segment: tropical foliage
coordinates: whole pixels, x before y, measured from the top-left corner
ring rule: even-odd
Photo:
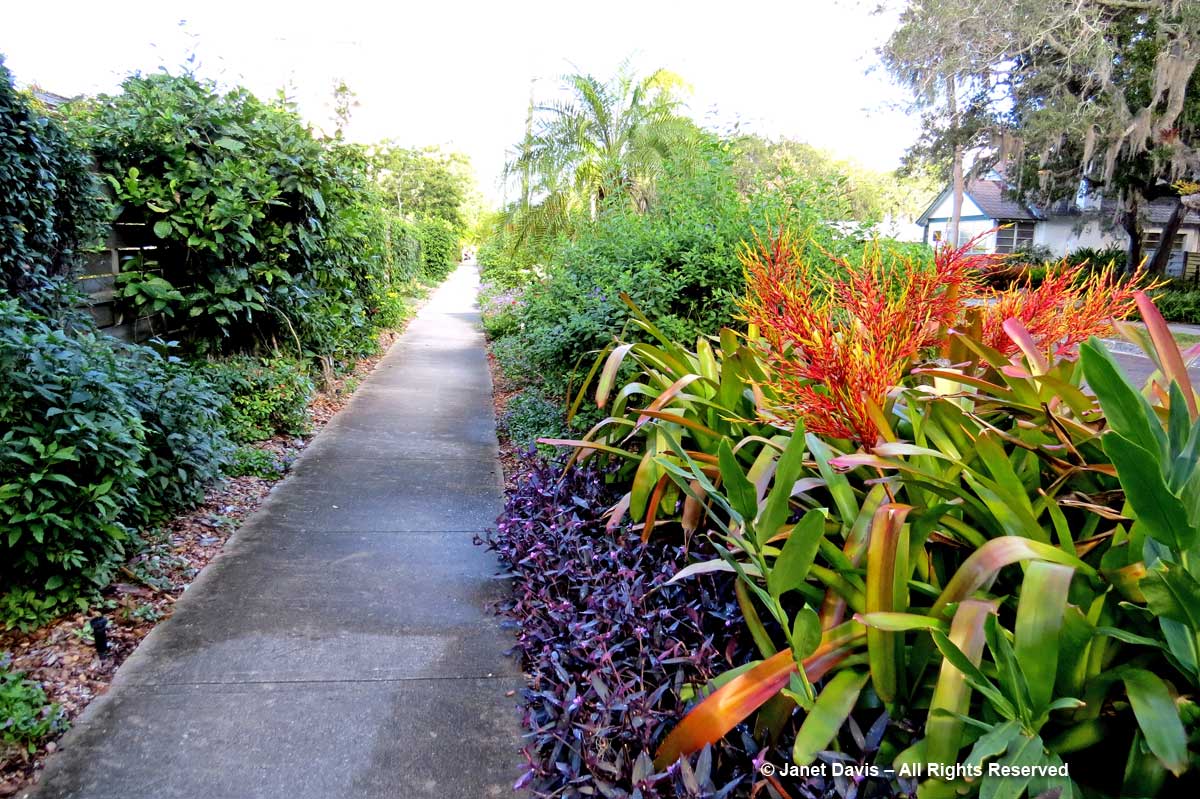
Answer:
[[[570,230],[579,220],[595,219],[604,205],[611,203],[644,210],[652,200],[656,180],[669,154],[677,157],[693,153],[700,132],[691,121],[680,115],[683,81],[677,74],[661,69],[639,78],[627,64],[607,83],[589,74],[569,74],[561,80],[568,96],[564,100],[534,105],[531,98],[527,135],[517,146],[515,156],[506,166],[506,175],[518,183],[520,194],[507,219],[519,243],[545,241]]]
[[[984,306],[967,300],[981,290],[965,277],[925,289],[931,273],[952,276],[972,258],[966,251],[940,253],[933,266],[895,262],[886,270],[870,252],[826,292],[796,290],[804,251],[785,233],[747,248],[749,333],[725,330],[687,349],[635,309],[639,332],[602,355],[593,371],[595,398],[608,417],[580,440],[560,442],[581,458],[610,460],[620,497],[610,512],[610,535],[636,534],[644,541],[706,535],[672,585],[727,572],[756,656],[731,661],[732,668],[656,746],[654,772],[711,747],[741,747],[748,733],[768,752],[786,731],[794,764],[803,766],[851,744],[843,725],[865,730],[885,714],[867,762],[879,770],[870,790],[902,792],[917,781],[922,795],[1162,795],[1183,790],[1193,776],[1195,640],[1192,575],[1196,398],[1180,353],[1147,296],[1105,274],[1064,266],[1051,270],[1043,290],[1000,293]],[[1108,313],[1129,314],[1135,303],[1150,333],[1123,328],[1160,366],[1146,394],[1132,387],[1098,339],[1080,340],[1112,329],[1097,307],[1103,296]],[[906,365],[880,383],[848,384],[886,368],[895,359]],[[892,326],[917,343],[900,353],[884,332]],[[812,790],[806,783],[773,779],[776,791]],[[882,323],[876,334],[860,304],[869,301]],[[809,376],[802,369],[828,362],[847,366]],[[1008,766],[1039,766],[1015,778],[998,776]]]
[[[582,224],[573,238],[561,240],[545,264],[524,269],[498,246],[480,251],[485,280],[499,280],[495,295],[506,301],[491,304],[484,320],[492,329],[494,351],[509,376],[539,388],[546,395],[563,401],[572,383],[577,386],[594,353],[630,325],[630,313],[620,297],[624,292],[674,335],[685,339],[729,323],[737,310],[736,301],[745,288],[737,253],[746,230],[786,216],[809,228],[815,253],[849,251],[858,243],[821,223],[848,213],[843,199],[823,184],[795,176],[747,195],[740,192],[734,167],[735,149],[712,137],[703,142],[704,166],[700,168],[668,162],[657,184],[655,202],[643,211],[626,205],[606,209],[596,221]],[[821,258],[831,271],[836,264]],[[498,292],[504,284],[517,287]]]

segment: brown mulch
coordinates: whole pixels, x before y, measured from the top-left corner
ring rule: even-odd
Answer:
[[[122,566],[116,580],[103,591],[104,607],[59,619],[47,626],[27,632],[0,629],[0,654],[7,653],[11,659],[10,668],[41,684],[49,701],[60,704],[67,718],[72,720],[95,698],[106,691],[116,670],[156,625],[171,615],[175,600],[218,553],[240,524],[262,504],[273,485],[286,475],[270,480],[252,476],[228,478],[210,490],[202,504],[168,522],[163,529],[147,535],[147,547]],[[349,401],[352,393],[400,335],[403,329],[380,334],[380,353],[358,361],[353,369],[323,386],[310,404],[311,431],[304,437],[280,436],[253,446],[272,451],[288,467],[313,438]],[[57,750],[57,740],[47,741],[33,755],[0,751],[0,797],[9,797],[35,783],[47,756]],[[109,651],[103,658],[97,655],[88,621],[101,612],[106,619]]]
[[[496,421],[501,419],[511,398],[520,392],[521,387],[506,377],[500,367],[493,353],[489,341],[487,357],[493,385],[493,402]],[[506,489],[513,489],[520,470],[520,459],[517,448],[502,432],[498,434],[499,444],[499,459],[503,472]]]

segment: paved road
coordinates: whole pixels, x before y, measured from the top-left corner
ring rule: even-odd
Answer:
[[[1133,354],[1113,351],[1113,355],[1139,389],[1156,369],[1154,363],[1146,356],[1139,354]],[[1200,386],[1200,363],[1196,363],[1189,371],[1192,380],[1195,385]]]
[[[474,300],[478,276],[463,266],[442,286],[345,409],[315,440],[286,479],[182,598],[173,617],[154,631],[121,668],[110,691],[90,707],[50,761],[34,797],[105,799],[374,799],[510,797],[520,755],[516,700],[504,695],[520,687],[519,669],[503,654],[513,643],[484,606],[502,591],[491,555],[472,545],[472,534],[492,524],[502,505],[490,381]]]

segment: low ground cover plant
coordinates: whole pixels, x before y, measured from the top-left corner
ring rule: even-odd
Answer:
[[[315,388],[305,363],[278,354],[273,357],[240,356],[217,360],[204,365],[204,371],[224,400],[221,404],[221,420],[233,440],[242,443],[265,440],[275,435],[303,435],[308,427],[307,406]]]
[[[510,399],[503,413],[497,421],[500,432],[516,446],[522,448],[533,445],[540,438],[560,438],[566,429],[565,414],[560,404],[544,396],[536,389],[529,389],[519,393]]]
[[[62,710],[58,705],[49,703],[42,688],[19,672],[9,671],[6,657],[0,654],[0,762],[13,757],[25,757],[34,752],[41,741],[66,730],[67,722]]]
[[[280,458],[271,451],[246,445],[242,445],[234,450],[230,458],[230,462],[225,471],[227,475],[234,477],[243,476],[254,476],[266,479],[277,479],[283,474],[285,467]]]

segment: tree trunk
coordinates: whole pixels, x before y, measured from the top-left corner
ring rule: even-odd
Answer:
[[[1162,232],[1159,245],[1155,254],[1148,267],[1148,271],[1154,275],[1161,275],[1165,274],[1173,245],[1174,239],[1187,213],[1187,209],[1181,201],[1177,200],[1174,208]]]
[[[953,152],[952,173],[953,196],[952,215],[948,226],[947,237],[951,243],[951,247],[957,249],[960,245],[959,235],[962,209],[965,190],[965,183],[963,171],[963,145],[957,139],[959,122],[958,115],[955,78],[951,75],[947,80],[947,90],[948,108],[951,119],[951,129],[955,131],[956,139]]]
[[[1139,269],[1142,257],[1141,236],[1141,229],[1138,218],[1138,202],[1136,197],[1131,197],[1128,201],[1128,206],[1124,214],[1123,225],[1128,237],[1126,266],[1124,270],[1128,275]]]
[[[525,125],[525,133],[522,145],[521,206],[522,210],[528,210],[531,198],[530,177],[531,166],[529,162],[534,113],[534,89],[537,78],[531,78],[529,100]]]

